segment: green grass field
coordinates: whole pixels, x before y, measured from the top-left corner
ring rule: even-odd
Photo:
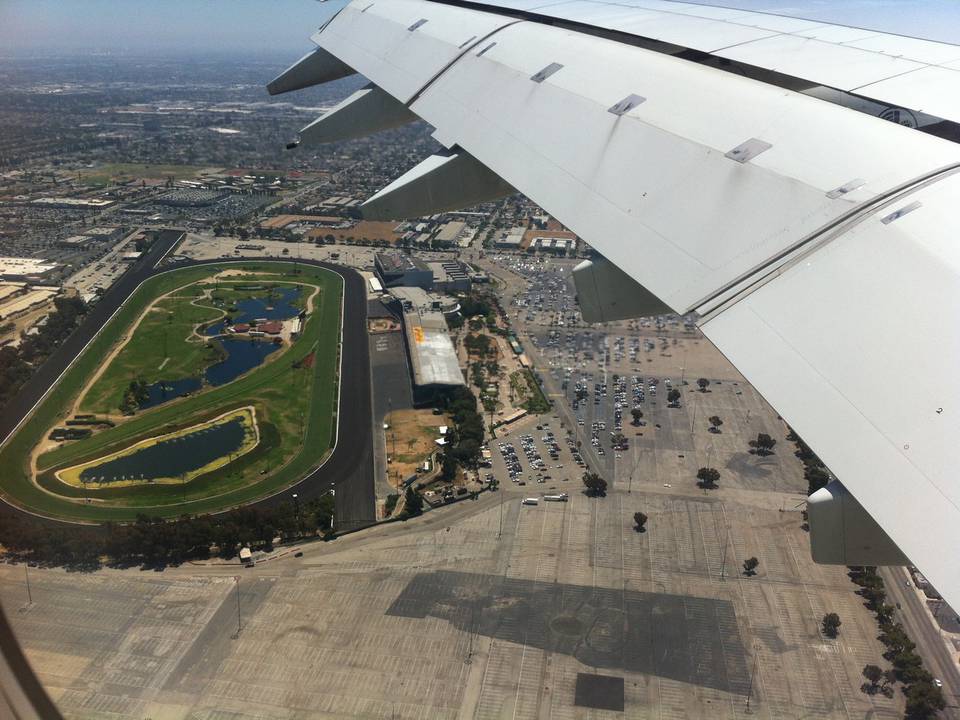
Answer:
[[[142,379],[149,384],[162,380],[196,375],[206,366],[216,361],[218,354],[207,347],[207,342],[192,336],[192,330],[197,324],[217,320],[224,313],[216,308],[195,305],[191,297],[169,297],[157,302],[137,328],[131,340],[118,354],[104,373],[83,397],[80,407],[82,412],[100,414],[117,413],[125,389],[132,379]]]
[[[143,318],[134,331],[132,337],[83,397],[80,404],[80,412],[98,414],[117,414],[124,392],[132,380],[142,380],[148,384],[160,381],[201,375],[203,369],[221,359],[221,353],[193,332],[197,326],[218,320],[235,309],[235,303],[246,298],[267,296],[269,290],[267,283],[262,284],[263,290],[238,289],[233,286],[243,283],[197,283],[181,288],[171,295],[158,300]],[[310,291],[305,289],[293,304],[302,310],[305,305],[304,298]],[[289,283],[277,283],[283,287]]]
[[[90,345],[15,436],[0,451],[0,490],[13,502],[41,514],[86,521],[129,520],[142,513],[167,517],[208,512],[249,502],[291,484],[315,467],[331,445],[336,421],[336,378],[340,322],[342,281],[337,274],[300,264],[298,275],[292,277],[292,263],[245,263],[250,281],[291,280],[317,286],[320,290],[300,338],[277,358],[227,384],[141,412],[129,420],[82,440],[66,444],[38,458],[39,482],[46,492],[31,481],[27,460],[32,449],[69,408],[84,385],[148,305],[159,296],[215,274],[214,267],[190,268],[160,275],[144,283]],[[122,448],[138,440],[208,419],[228,410],[248,404],[255,405],[261,427],[261,445],[238,460],[188,483],[185,488],[153,486],[83,491],[63,485],[52,477],[53,470]],[[312,351],[317,352],[312,367],[294,368],[294,364]],[[187,289],[168,302],[178,303],[193,292]]]
[[[97,184],[105,184],[116,178],[166,179],[171,176],[176,180],[194,179],[203,168],[198,166],[161,164],[121,163],[109,163],[81,174],[86,182]]]

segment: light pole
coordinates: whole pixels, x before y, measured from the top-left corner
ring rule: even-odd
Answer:
[[[236,591],[237,611],[237,620],[238,624],[236,637],[238,637],[240,633],[241,629],[241,615],[240,592],[239,584],[240,580],[240,576],[234,576],[235,582]]]
[[[750,713],[750,705],[755,675],[756,673],[758,656],[756,643],[754,643],[754,660],[751,671],[748,693],[746,704],[746,711]]]
[[[729,539],[729,530],[728,528],[724,538],[724,543],[722,556],[721,571],[721,575],[720,573],[721,580],[725,580],[725,564]]]
[[[295,506],[295,511],[297,526],[297,533],[298,538],[302,536],[302,524],[301,520],[299,502],[297,493],[293,493],[292,496]]]
[[[29,565],[28,563],[24,565],[25,573],[26,586],[28,597],[28,603],[27,607],[32,606],[32,595],[29,578]]]
[[[330,485],[331,487],[330,492],[334,499],[334,510],[331,514],[330,525],[330,532],[333,533],[335,528],[334,526],[335,518],[336,505],[335,498],[335,482],[331,481]]]
[[[503,489],[502,484],[498,479],[498,493],[500,502],[499,505],[499,526],[498,531],[497,538],[500,539],[502,535],[503,517]]]

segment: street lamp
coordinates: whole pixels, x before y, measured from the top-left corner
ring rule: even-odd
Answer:
[[[295,511],[297,523],[297,529],[298,537],[302,536],[302,526],[301,522],[298,495],[297,493],[293,493],[292,496],[295,506]]]

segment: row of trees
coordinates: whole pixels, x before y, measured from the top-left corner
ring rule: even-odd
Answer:
[[[849,572],[850,579],[861,588],[858,592],[865,600],[867,607],[874,613],[881,632],[879,639],[887,649],[882,656],[892,664],[892,671],[876,673],[875,666],[865,666],[864,675],[869,682],[861,688],[868,693],[892,693],[890,686],[895,679],[904,684],[903,691],[906,697],[906,718],[913,720],[931,718],[946,706],[941,690],[934,682],[932,675],[924,668],[922,659],[916,652],[916,646],[900,623],[894,619],[894,607],[886,603],[885,586],[875,567],[850,567]],[[880,686],[881,677],[887,682]]]
[[[87,311],[87,305],[78,297],[58,297],[54,299],[55,311],[49,315],[46,322],[39,330],[38,334],[24,337],[18,348],[7,346],[0,348],[0,410],[8,403],[32,374],[35,367],[44,361],[57,346],[65,340],[76,327],[82,317]]]
[[[825,486],[832,477],[827,467],[805,442],[791,429],[786,437],[788,441],[794,442],[796,448],[795,455],[800,459],[804,466],[804,476],[808,484],[808,495]]]
[[[141,515],[130,525],[108,525],[100,527],[66,527],[47,523],[27,515],[12,514],[0,523],[0,542],[12,558],[49,566],[62,566],[77,570],[96,570],[103,562],[119,566],[161,567],[217,555],[223,558],[233,558],[243,546],[267,550],[271,548],[276,538],[288,540],[325,534],[332,528],[334,503],[332,495],[327,494],[298,506],[287,502],[271,507],[245,507],[217,516],[186,517],[172,521]]]
[[[448,441],[442,460],[442,477],[449,482],[455,478],[459,467],[475,468],[480,456],[480,451],[484,438],[484,427],[482,415],[477,411],[477,400],[469,387],[461,386],[453,388],[441,396],[439,405],[451,418],[454,424],[453,431],[446,436]]]

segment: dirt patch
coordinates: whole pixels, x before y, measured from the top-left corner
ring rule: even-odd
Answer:
[[[396,321],[388,319],[378,318],[376,319],[368,320],[368,331],[373,334],[383,333],[397,331],[400,329],[400,325]]]
[[[293,367],[297,369],[309,369],[313,367],[315,360],[315,352],[311,351],[305,356],[301,359],[293,363]]]
[[[446,415],[434,415],[430,409],[406,409],[392,412],[385,417],[384,424],[387,426],[384,431],[388,461],[387,465],[390,484],[395,487],[409,477],[416,474],[418,469],[422,469],[424,461],[434,453],[442,448],[435,442],[442,437],[439,431],[440,426],[453,427]]]

